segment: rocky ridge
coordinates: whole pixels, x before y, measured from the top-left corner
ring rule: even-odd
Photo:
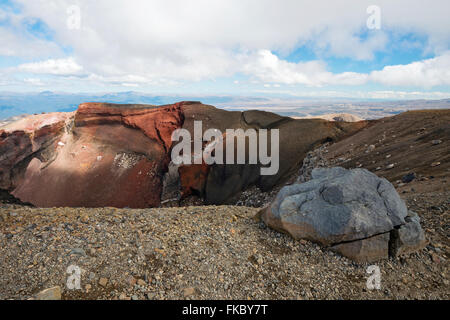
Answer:
[[[0,129],[0,189],[22,201],[41,207],[66,206],[101,207],[105,206],[138,208],[155,207],[162,205],[180,205],[191,197],[198,198],[201,203],[210,204],[233,203],[242,191],[254,185],[263,191],[270,190],[290,177],[291,173],[297,171],[304,154],[313,146],[328,140],[336,141],[363,128],[368,122],[350,123],[332,123],[321,120],[297,120],[262,111],[231,112],[222,110],[196,102],[182,102],[171,105],[161,106],[139,105],[122,105],[102,103],[82,103],[76,112],[34,115],[9,124]],[[228,129],[279,129],[281,142],[289,138],[290,144],[280,143],[280,166],[277,175],[260,176],[261,165],[235,164],[198,164],[175,166],[171,163],[172,133],[177,129],[187,129],[194,137],[194,124],[197,120],[202,122],[202,133],[211,128],[224,132]],[[207,146],[203,143],[202,150]]]

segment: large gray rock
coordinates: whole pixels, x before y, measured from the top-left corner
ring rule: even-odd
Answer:
[[[371,262],[376,261],[380,259],[389,257],[389,247],[390,233],[384,233],[382,234],[373,236],[366,239],[352,241],[343,243],[330,247],[330,251],[331,250],[351,259],[357,262]]]
[[[407,217],[405,218],[406,224],[401,226],[398,228],[393,230],[391,234],[391,248],[390,248],[392,255],[397,256],[405,255],[418,250],[424,247],[427,242],[424,233],[423,229],[421,228],[419,216],[414,211],[409,211]]]
[[[406,205],[401,199],[393,186],[386,179],[378,177],[366,169],[353,169],[349,170],[339,167],[333,168],[320,168],[312,170],[312,179],[305,183],[290,185],[282,188],[273,203],[259,213],[260,218],[269,226],[275,229],[289,234],[298,239],[307,239],[329,247],[338,252],[356,261],[372,261],[388,256],[390,235],[393,230],[397,230],[399,234],[399,239],[405,239],[398,247],[406,243],[414,242],[417,236],[411,236],[411,242],[404,233],[408,234],[413,227],[404,228],[408,211]]]

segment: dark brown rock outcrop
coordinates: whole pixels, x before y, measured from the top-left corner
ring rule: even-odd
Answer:
[[[297,120],[268,112],[254,110],[241,112],[220,110],[213,107],[197,104],[192,104],[181,107],[186,118],[183,126],[193,134],[194,121],[203,121],[203,132],[210,128],[215,128],[225,133],[226,129],[269,129],[279,129],[279,148],[280,162],[278,174],[265,176],[260,174],[260,165],[220,164],[211,164],[204,188],[200,193],[205,195],[205,203],[212,204],[234,203],[240,192],[250,186],[255,185],[265,192],[278,184],[283,182],[298,170],[306,153],[322,143],[328,141],[337,141],[358,131],[368,125],[367,121],[350,123],[338,122],[333,122],[317,119],[303,119]],[[198,181],[194,181],[196,185],[202,185]]]

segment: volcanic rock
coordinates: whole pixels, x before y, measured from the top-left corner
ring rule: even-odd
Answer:
[[[415,178],[416,180],[416,175],[413,171],[413,173],[408,173],[408,174],[403,176],[401,180],[404,183],[408,183],[414,180]]]
[[[159,205],[162,186],[162,176],[170,161],[171,135],[172,131],[181,126],[183,119],[179,104],[160,107],[140,105],[117,105],[97,103],[86,103],[80,105],[76,113],[52,116],[53,123],[43,115],[38,119],[45,118],[33,126],[25,126],[15,123],[10,125],[1,133],[0,148],[6,149],[0,161],[1,174],[0,187],[10,190],[15,197],[41,207],[68,206],[100,207],[104,206],[127,207],[153,207]]]
[[[34,115],[6,125],[0,129],[0,191],[8,193],[19,200],[41,207],[124,207],[137,208],[158,207],[162,201],[175,200],[192,195],[203,197],[206,203],[213,204],[231,203],[245,189],[253,185],[265,191],[283,183],[290,175],[298,170],[306,153],[316,146],[326,141],[335,141],[352,134],[365,127],[368,122],[346,123],[317,120],[297,120],[262,111],[226,111],[196,102],[182,102],[163,106],[139,105],[123,105],[103,103],[82,103],[76,112]],[[187,129],[193,137],[194,123],[198,120],[203,122],[203,131],[211,128],[218,129],[225,133],[227,129],[280,129],[280,161],[278,173],[261,177],[259,164],[200,164],[171,166],[172,134],[178,128]]]
[[[197,190],[199,186],[204,185],[204,190],[200,190],[199,194],[204,194],[206,204],[217,204],[232,203],[237,200],[241,192],[253,184],[263,191],[269,191],[276,185],[284,182],[297,171],[308,151],[325,142],[337,141],[358,131],[367,126],[368,122],[364,121],[352,123],[340,122],[333,122],[317,119],[304,119],[296,120],[267,112],[254,110],[241,112],[220,110],[210,106],[193,103],[181,106],[185,117],[183,128],[188,129],[193,137],[194,121],[203,121],[203,132],[211,128],[219,129],[223,134],[228,129],[253,129],[257,130],[264,129],[279,129],[279,169],[277,174],[263,176],[260,172],[261,164],[211,164],[204,183],[189,178],[184,181],[194,181],[196,185],[191,188],[189,184],[185,184],[184,190],[193,189]],[[198,167],[193,169],[195,173],[188,173],[192,176],[199,177],[206,176],[199,174]],[[224,159],[226,156],[226,150],[223,151]],[[248,143],[245,150],[248,155]],[[224,141],[228,138],[224,134]],[[182,169],[189,172],[187,168]],[[269,144],[268,149],[272,149]]]
[[[382,233],[365,239],[346,242],[330,247],[330,250],[338,253],[357,262],[373,262],[382,259],[387,259],[389,256],[389,247],[390,233]]]
[[[280,231],[285,232],[297,239],[305,239],[319,243],[352,259],[359,262],[376,260],[388,257],[391,238],[391,232],[396,232],[395,252],[410,251],[422,247],[423,233],[416,218],[407,218],[408,212],[406,206],[399,196],[394,187],[385,179],[379,177],[365,169],[355,169],[349,170],[339,167],[332,168],[320,168],[312,170],[312,179],[305,183],[289,185],[282,188],[271,205],[260,212],[259,216],[268,226]]]
[[[10,190],[16,185],[19,178],[17,174],[21,172],[23,168],[27,166],[33,156],[44,161],[51,159],[57,148],[57,142],[64,132],[74,113],[50,113],[48,114],[33,115],[8,124],[0,129],[0,189]]]
[[[407,254],[418,250],[422,248],[426,245],[426,240],[423,229],[420,224],[420,219],[418,215],[414,212],[410,210],[407,217],[405,218],[406,224],[399,227],[393,230],[391,234],[392,238],[390,251],[392,255],[399,256]]]
[[[438,140],[432,140],[432,144],[434,145],[438,145],[438,144],[442,143],[442,140],[436,139]]]

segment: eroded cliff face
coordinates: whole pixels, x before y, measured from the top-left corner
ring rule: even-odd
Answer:
[[[22,179],[22,175],[28,165],[33,158],[37,158],[44,162],[52,158],[57,150],[57,140],[66,132],[75,113],[50,113],[30,116],[0,128],[0,189],[11,190],[21,183]]]
[[[2,189],[10,190],[13,195],[21,200],[42,207],[74,206],[93,207],[107,206],[140,208],[159,206],[162,186],[162,177],[170,160],[171,137],[172,131],[182,126],[183,118],[179,104],[161,107],[134,105],[127,106],[96,103],[86,103],[80,105],[75,114],[62,114],[52,123],[43,122],[40,126],[27,127],[26,131],[20,130],[20,125],[5,128],[1,137],[2,156],[1,167],[2,171],[1,182]]]
[[[297,172],[307,152],[326,141],[338,141],[360,130],[368,125],[367,121],[350,123],[340,122],[333,122],[317,119],[304,119],[298,120],[268,112],[253,110],[241,112],[220,110],[213,107],[199,104],[191,104],[182,106],[183,113],[185,117],[183,128],[193,131],[194,121],[203,121],[203,132],[211,128],[219,129],[223,134],[224,146],[226,139],[226,129],[253,129],[257,131],[261,129],[279,129],[279,171],[273,175],[261,175],[261,164],[214,164],[207,167],[203,165],[182,166],[180,169],[182,192],[187,193],[193,193],[201,195],[205,204],[230,204],[235,202],[241,192],[251,186],[255,185],[263,191],[271,190],[275,185],[285,182],[289,177]],[[270,139],[268,139],[268,149],[271,150]],[[226,150],[224,149],[223,154],[226,158]],[[246,151],[248,154],[248,143]]]
[[[5,190],[20,200],[41,207],[119,207],[142,208],[159,206],[167,193],[177,200],[194,194],[203,198],[206,203],[220,204],[229,202],[248,186],[255,185],[267,190],[298,169],[306,152],[327,139],[337,140],[364,127],[367,122],[353,123],[334,123],[321,120],[295,120],[270,113],[257,111],[233,112],[222,110],[196,102],[182,102],[171,105],[161,106],[139,105],[122,105],[102,103],[82,103],[76,112],[34,115],[0,128],[0,189]],[[172,144],[171,137],[174,130],[181,128],[189,130],[193,138],[193,125],[196,120],[203,121],[203,132],[212,127],[223,132],[227,129],[280,129],[280,170],[274,176],[260,176],[259,165],[184,165],[170,169]],[[169,172],[173,181],[166,183]]]

